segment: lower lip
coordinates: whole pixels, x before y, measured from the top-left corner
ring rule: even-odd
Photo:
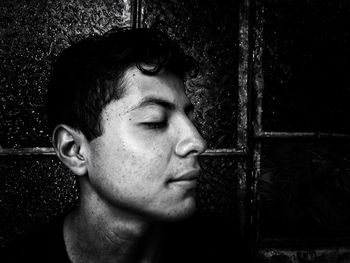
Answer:
[[[178,181],[172,181],[171,184],[172,184],[184,187],[192,188],[196,187],[197,183],[197,180],[180,180]]]

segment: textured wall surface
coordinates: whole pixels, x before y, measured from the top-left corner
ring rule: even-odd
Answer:
[[[237,161],[231,157],[201,157],[201,164],[203,169],[203,173],[200,177],[199,182],[198,196],[197,200],[199,209],[213,213],[223,215],[237,221],[237,215],[238,211],[237,204],[237,200],[238,188],[237,190],[238,180],[236,175],[237,173]]]
[[[48,1],[17,1],[5,0],[0,2],[0,42],[0,54],[2,61],[0,68],[0,96],[1,100],[0,111],[0,147],[4,148],[21,147],[50,146],[45,116],[45,110],[43,106],[45,99],[46,86],[51,63],[64,47],[68,46],[71,41],[76,41],[85,36],[104,32],[114,26],[130,26],[129,3],[123,0],[117,1],[105,0],[91,1],[87,0],[83,1]]]

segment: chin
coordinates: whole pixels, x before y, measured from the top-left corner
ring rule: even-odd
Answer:
[[[195,213],[196,209],[196,204],[194,200],[195,199],[191,200],[187,200],[186,204],[182,204],[181,207],[175,208],[168,211],[167,212],[167,213],[161,215],[159,219],[160,220],[167,222],[174,222],[184,220],[190,217]]]

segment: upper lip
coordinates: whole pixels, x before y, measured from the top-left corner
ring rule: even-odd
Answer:
[[[196,170],[191,170],[183,173],[179,176],[178,176],[174,178],[170,180],[172,181],[181,181],[194,180],[198,178],[200,171],[200,169],[194,169]]]

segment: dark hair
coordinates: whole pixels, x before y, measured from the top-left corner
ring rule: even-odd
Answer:
[[[102,134],[100,123],[100,116],[104,107],[113,100],[119,99],[123,94],[123,80],[124,74],[130,67],[135,66],[145,75],[157,75],[163,68],[184,79],[187,74],[196,71],[196,64],[192,58],[185,55],[180,47],[163,33],[155,29],[113,29],[102,36],[90,37],[70,46],[61,53],[53,67],[48,86],[47,109],[50,132],[59,124],[65,124],[83,132],[88,140],[95,138]]]

